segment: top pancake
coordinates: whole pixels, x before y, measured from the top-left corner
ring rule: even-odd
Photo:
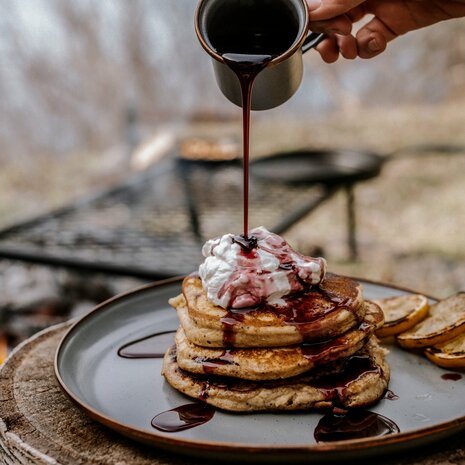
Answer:
[[[264,306],[251,309],[225,309],[209,302],[200,279],[192,276],[186,277],[183,282],[182,295],[170,299],[170,303],[178,312],[181,324],[190,342],[205,347],[278,347],[316,341],[335,337],[346,332],[363,319],[365,312],[361,285],[349,278],[328,274],[320,286],[303,295],[285,298],[287,306],[281,307]]]

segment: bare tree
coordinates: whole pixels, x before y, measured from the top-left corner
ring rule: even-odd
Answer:
[[[195,0],[102,0],[98,2],[90,0],[36,0],[32,2],[1,0],[0,12],[0,156],[11,153],[27,155],[36,152],[61,153],[81,147],[101,148],[116,144],[123,139],[127,114],[136,115],[140,125],[150,128],[169,122],[187,121],[197,114],[212,115],[237,115],[237,110],[220,93],[214,81],[208,56],[198,44],[193,29]],[[366,62],[359,60],[328,66],[315,56],[309,60],[311,64],[300,95],[308,95],[310,99],[295,98],[285,107],[289,111],[313,112],[321,110],[321,105],[340,111],[364,105],[435,101],[464,95],[462,82],[465,77],[465,21],[458,20],[399,38],[382,57]]]

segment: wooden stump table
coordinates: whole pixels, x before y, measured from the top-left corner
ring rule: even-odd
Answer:
[[[73,465],[77,464],[108,465],[174,465],[181,464],[190,465],[204,463],[138,444],[127,439],[98,424],[86,416],[65,397],[55,379],[53,365],[55,352],[60,339],[71,324],[68,323],[51,328],[36,335],[17,348],[0,371],[0,464],[11,465]],[[465,464],[465,434],[461,434],[429,448],[411,452],[410,456],[394,457],[382,463],[405,465],[436,465]]]

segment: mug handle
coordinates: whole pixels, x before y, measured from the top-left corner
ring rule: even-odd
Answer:
[[[319,44],[327,37],[325,33],[320,33],[310,32],[304,42],[302,46],[302,52],[304,53],[311,49],[315,47]]]

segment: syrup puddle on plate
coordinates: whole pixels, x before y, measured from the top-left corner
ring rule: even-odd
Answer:
[[[202,425],[212,419],[216,410],[214,407],[208,404],[199,402],[195,402],[180,406],[175,408],[158,414],[152,419],[151,424],[154,428],[164,432],[178,432],[198,426]]]
[[[382,415],[362,409],[355,409],[341,415],[331,413],[323,416],[320,420],[314,432],[314,437],[317,442],[329,442],[383,436],[400,432],[399,427],[390,419]]]
[[[441,374],[441,379],[451,381],[458,381],[462,379],[462,375],[458,373],[446,373],[442,375]]]
[[[118,350],[118,355],[123,358],[135,359],[152,358],[163,358],[167,350],[173,343],[173,334],[177,331],[171,330],[153,334],[127,343]]]

